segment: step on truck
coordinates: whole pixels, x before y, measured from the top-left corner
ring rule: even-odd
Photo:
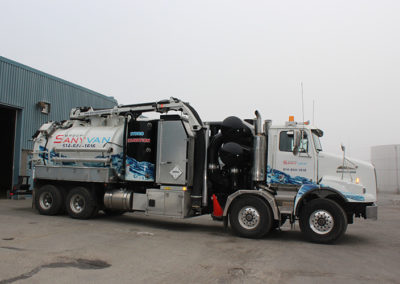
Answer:
[[[355,217],[377,219],[376,172],[370,163],[330,154],[323,151],[320,142],[323,131],[308,124],[295,122],[292,117],[283,125],[274,126],[270,120],[263,121],[257,110],[253,119],[240,119],[234,116],[215,122],[203,122],[192,105],[175,98],[163,101],[114,107],[110,109],[94,109],[90,107],[72,108],[69,121],[44,123],[34,136],[34,149],[33,154],[34,204],[41,215],[55,215],[66,211],[71,218],[86,219],[95,216],[100,209],[106,214],[114,215],[129,212],[143,212],[147,215],[186,218],[209,214],[216,220],[222,221],[225,227],[230,226],[236,235],[249,238],[259,238],[280,227],[286,222],[293,224],[298,220],[301,231],[308,240],[321,243],[334,242],[342,236]]]

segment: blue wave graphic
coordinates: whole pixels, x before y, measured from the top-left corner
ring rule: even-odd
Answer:
[[[130,180],[145,181],[154,181],[155,165],[149,162],[145,161],[138,161],[132,157],[126,156],[126,164],[127,170],[126,175],[126,179]],[[67,156],[57,153],[53,150],[49,152],[48,149],[42,146],[38,146],[41,152],[38,156],[49,163],[53,163],[52,158],[57,157],[67,157]],[[115,169],[117,173],[121,173],[123,166],[123,155],[121,152],[120,154],[112,155],[111,158],[111,167]],[[84,162],[83,165],[89,167],[107,167],[104,162]],[[78,165],[74,162],[62,162],[62,165],[66,165],[73,166]],[[104,156],[97,156],[94,158],[104,158]],[[50,160],[48,159],[50,155]]]
[[[126,164],[127,168],[126,177],[127,180],[150,181],[154,181],[154,177],[155,165],[149,162],[145,161],[138,161],[132,157],[126,156]],[[112,166],[119,174],[123,167],[123,154],[122,153],[111,156]]]
[[[43,152],[39,154],[39,156],[41,159],[54,164],[53,160],[51,160],[55,157],[62,157],[66,158],[67,156],[57,153],[53,150],[52,150],[49,152],[48,149],[42,146],[39,146],[39,150]],[[75,165],[75,162],[63,162],[62,165]],[[49,159],[49,155],[50,153],[50,161]]]
[[[302,185],[298,192],[297,191],[296,200],[297,200],[301,198],[304,194],[311,190],[318,188],[320,188],[320,186],[316,184],[305,184],[303,185]]]
[[[346,192],[342,192],[342,193],[347,199],[351,199],[357,201],[365,201],[365,198],[363,196],[350,193]]]
[[[83,162],[82,165],[88,167],[110,167],[108,166],[103,162]],[[105,157],[99,156],[95,157],[98,158],[103,158]],[[63,164],[65,163],[64,161]],[[74,162],[73,164],[75,164]]]
[[[311,190],[318,188],[324,187],[323,185],[311,184],[304,184],[306,185],[302,185],[298,192],[296,196],[296,200],[300,199],[304,194]],[[341,192],[339,191],[345,198],[357,201],[365,201],[365,197],[355,194],[347,192]]]
[[[122,153],[114,155],[111,156],[111,167],[115,169],[117,173],[121,173],[123,159],[122,158]]]
[[[278,170],[272,169],[268,165],[267,170],[267,183],[272,184],[284,184],[301,185],[301,186],[296,196],[296,202],[306,193],[311,190],[318,188],[324,187],[324,184],[318,184],[306,178],[298,176],[293,177],[283,172]],[[351,193],[347,192],[342,192],[338,191],[342,194],[348,199],[358,201],[366,201],[364,196]]]
[[[154,164],[144,161],[140,162],[131,157],[127,157],[126,160],[128,166],[129,164],[129,173],[132,173],[134,181],[135,180],[155,181],[154,180]]]
[[[310,184],[315,184],[315,183],[308,179],[304,177],[299,176],[293,177],[281,171],[274,169],[272,169],[269,165],[267,168],[267,183],[270,184],[291,184],[295,185]]]

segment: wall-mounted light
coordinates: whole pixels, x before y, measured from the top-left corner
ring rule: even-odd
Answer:
[[[50,112],[50,103],[41,101],[37,103],[37,105],[40,109],[43,114],[49,114]]]

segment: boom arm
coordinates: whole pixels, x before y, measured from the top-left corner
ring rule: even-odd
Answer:
[[[191,130],[195,132],[199,130],[204,126],[199,116],[195,110],[187,103],[181,101],[181,100],[172,97],[168,100],[141,104],[120,106],[111,109],[97,110],[90,109],[87,111],[82,111],[78,108],[72,109],[70,116],[71,119],[83,119],[88,118],[93,116],[114,115],[122,115],[128,113],[135,113],[138,117],[141,113],[148,112],[154,112],[165,113],[171,110],[178,111],[182,111],[183,115],[187,116],[190,127]]]

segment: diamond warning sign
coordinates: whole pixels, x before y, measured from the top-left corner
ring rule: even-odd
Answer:
[[[169,172],[171,175],[175,180],[179,178],[179,177],[182,173],[182,170],[177,166],[176,166]]]

